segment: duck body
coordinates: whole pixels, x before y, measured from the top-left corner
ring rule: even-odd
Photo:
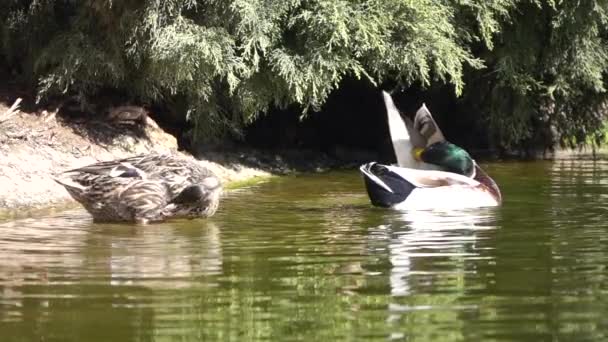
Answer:
[[[119,221],[145,223],[176,217],[184,217],[191,218],[212,216],[218,208],[222,190],[221,182],[213,172],[194,161],[168,154],[158,154],[154,153],[98,163],[62,172],[54,180],[64,186],[70,195],[88,211],[96,221],[114,222]]]
[[[500,205],[500,198],[493,189],[475,179],[449,172],[432,170],[421,170],[381,164],[372,162],[361,166],[360,170],[364,176],[365,185],[372,204],[379,207],[390,208],[398,210],[421,209],[448,209],[494,206]]]
[[[387,113],[390,133],[397,159],[398,165],[385,165],[373,162],[360,166],[367,192],[373,205],[397,210],[451,208],[469,208],[501,205],[502,198],[498,186],[476,163],[466,151],[455,145],[447,142],[428,110],[424,105],[419,109],[413,122],[407,118],[403,119],[389,94],[383,92]]]

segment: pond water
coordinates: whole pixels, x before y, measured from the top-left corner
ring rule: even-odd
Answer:
[[[76,209],[33,219],[0,222],[0,341],[182,341],[223,340],[246,341],[373,341],[608,341],[608,223],[608,161],[567,160],[554,162],[502,163],[483,165],[502,187],[505,202],[501,208],[438,212],[396,212],[370,207],[359,172],[351,171],[286,177],[228,193],[218,214],[209,220],[177,221],[143,227],[92,223],[85,210]]]

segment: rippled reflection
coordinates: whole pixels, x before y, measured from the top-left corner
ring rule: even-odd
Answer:
[[[378,229],[387,232],[389,243],[389,257],[392,267],[390,278],[391,294],[395,296],[401,296],[410,294],[410,281],[413,276],[419,275],[423,276],[430,274],[423,269],[417,271],[416,264],[417,260],[423,259],[427,261],[433,259],[451,263],[452,269],[446,272],[440,272],[433,275],[435,277],[452,274],[460,268],[465,259],[480,257],[476,249],[476,241],[484,238],[477,235],[477,231],[496,228],[496,209],[481,208],[483,209],[445,211],[412,211],[401,214],[396,221],[388,225],[381,225]]]
[[[107,327],[107,331],[95,332],[96,336],[85,340],[103,340],[128,337],[132,334],[148,334],[147,330],[153,326],[153,317],[161,312],[154,303],[167,301],[153,292],[191,288],[195,279],[221,274],[223,259],[219,225],[215,222],[178,222],[160,225],[151,225],[144,228],[125,225],[94,225],[83,210],[73,210],[58,215],[35,220],[27,219],[0,224],[2,235],[0,242],[0,286],[2,296],[0,300],[0,318],[4,326],[10,327],[2,336],[12,336],[21,340],[36,339],[37,334],[59,333],[63,340],[81,340],[80,335],[91,333],[92,326]],[[46,333],[31,328],[37,326],[43,326]],[[204,286],[213,286],[211,281]]]
[[[499,208],[446,211],[394,212],[370,207],[359,175],[351,171],[283,178],[228,194],[218,214],[209,220],[176,221],[148,226],[93,224],[85,212],[77,209],[40,218],[0,222],[0,340],[15,341],[221,340],[286,340],[529,341],[559,340],[606,341],[607,281],[608,248],[605,223],[608,162],[570,160],[557,162],[507,163],[484,165],[501,185],[506,202]]]
[[[111,284],[139,284],[147,286],[176,287],[184,285],[178,280],[198,275],[221,274],[222,259],[220,230],[216,222],[199,221],[196,227],[186,226],[185,222],[160,225],[150,225],[145,228],[125,225],[93,225],[87,214],[81,210],[67,212],[60,216],[45,218],[41,220],[29,219],[0,224],[3,237],[0,243],[0,258],[4,261],[1,267],[4,275],[1,279],[7,282],[19,283],[25,280],[18,278],[45,279],[60,277],[65,281],[81,281],[85,278],[96,279],[101,276],[108,276]]]

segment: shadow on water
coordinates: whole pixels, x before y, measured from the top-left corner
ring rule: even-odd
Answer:
[[[41,340],[72,341],[143,340],[337,340],[490,341],[599,340],[606,339],[606,267],[608,256],[604,223],[608,162],[560,161],[552,162],[488,164],[487,168],[501,186],[505,199],[504,207],[467,210],[394,212],[370,207],[360,177],[355,171],[285,177],[229,193],[217,215],[208,220],[175,221],[147,226],[94,224],[84,210],[71,210],[38,218],[0,223],[0,334],[16,341]]]

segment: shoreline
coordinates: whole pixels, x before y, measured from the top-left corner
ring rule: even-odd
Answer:
[[[29,216],[33,213],[71,207],[77,205],[64,188],[53,180],[52,176],[58,172],[99,162],[154,152],[176,154],[186,158],[192,158],[213,171],[221,180],[226,191],[270,178],[276,175],[288,174],[300,171],[324,171],[336,166],[337,162],[320,153],[297,151],[263,151],[241,147],[233,147],[226,151],[210,151],[193,155],[179,151],[176,138],[163,130],[149,117],[141,127],[117,125],[107,121],[94,119],[77,121],[68,121],[53,113],[46,112],[27,113],[17,110],[6,120],[0,120],[0,219]],[[8,113],[10,107],[0,102],[0,119],[7,118],[1,113]]]
[[[309,167],[298,165],[278,153],[248,149],[244,149],[240,152],[213,152],[210,159],[196,158],[199,162],[212,170],[222,181],[225,193],[268,181],[275,177],[305,172],[316,173],[345,168],[349,164],[331,159],[319,153]],[[28,172],[21,172],[18,181],[20,185],[33,177],[38,177],[35,189],[7,184],[3,178],[6,174],[7,168],[14,168],[20,165],[6,164],[4,157],[0,162],[0,179],[2,183],[0,190],[0,221],[31,217],[78,208],[79,204],[70,197],[65,189],[54,182],[51,177],[53,172],[48,171],[41,175],[39,168],[30,168]],[[544,160],[587,159],[608,157],[608,150],[602,148],[592,153],[591,149],[585,150],[575,150],[569,149],[557,150],[552,157]],[[119,149],[105,156],[112,155],[116,158],[102,158],[97,161],[113,159],[133,155],[128,151],[124,151]],[[79,158],[75,158],[76,164],[69,167],[85,166],[89,161],[96,162],[90,155]],[[191,155],[181,152],[171,151],[188,158],[195,158]],[[168,152],[158,147],[148,152]],[[21,168],[32,165],[23,161]],[[16,159],[14,154],[7,159]],[[32,154],[33,158],[41,155]],[[290,153],[299,153],[295,150]]]
[[[292,174],[300,172],[320,172],[348,167],[354,167],[374,156],[347,147],[336,151],[331,156],[322,152],[302,149],[261,150],[244,146],[231,146],[222,151],[215,150],[191,154],[179,152],[176,138],[163,130],[149,116],[143,126],[125,126],[94,118],[80,121],[68,121],[56,113],[45,111],[28,113],[17,110],[7,119],[3,113],[9,113],[9,106],[0,102],[0,220],[32,216],[38,213],[71,208],[78,205],[63,188],[50,177],[61,171],[84,166],[93,163],[153,152],[178,154],[187,158],[194,158],[214,172],[221,179],[226,191],[264,181],[274,176]],[[602,158],[608,155],[608,149],[604,147],[594,149],[589,147],[580,149],[557,149],[546,158],[535,158],[556,160],[565,159]]]

